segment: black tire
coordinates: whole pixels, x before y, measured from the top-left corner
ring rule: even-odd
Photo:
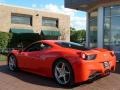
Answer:
[[[8,58],[8,66],[9,70],[14,71],[18,71],[17,60],[15,56],[11,54]]]
[[[62,59],[55,62],[54,67],[53,67],[53,76],[54,76],[54,78],[58,84],[62,86],[72,87],[74,85],[74,74],[73,74],[73,70],[71,66],[70,63],[68,63],[66,60]],[[62,72],[63,69],[61,68],[61,76],[63,75],[64,77],[61,77],[61,81],[59,80],[60,78],[59,79],[57,78],[58,75],[57,74],[58,74],[58,70],[56,69],[61,64],[64,63],[65,64],[65,71]],[[66,78],[67,82],[64,82],[65,80],[64,77]],[[62,79],[64,79],[63,81],[64,83],[62,83]],[[65,73],[66,73],[66,75],[64,76]],[[67,73],[69,74],[67,75]],[[60,68],[59,69],[60,70]],[[61,66],[60,67],[61,67]],[[56,73],[57,73],[57,74]],[[60,73],[59,73],[60,74]],[[68,80],[67,80],[68,79]]]

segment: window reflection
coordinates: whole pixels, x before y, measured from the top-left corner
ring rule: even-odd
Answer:
[[[111,9],[111,14],[112,16],[116,16],[119,15],[120,17],[120,6],[112,6]]]
[[[28,15],[19,14],[13,13],[12,12],[11,19],[11,23],[14,24],[23,24],[32,25],[32,16]]]
[[[118,59],[120,59],[120,6],[110,6],[112,7],[107,7],[103,10],[105,10],[104,13],[105,11],[104,16],[104,48],[106,48],[114,50]]]
[[[90,24],[89,29],[89,38],[90,46],[89,44],[90,48],[98,47],[97,46],[97,13],[98,15],[97,11],[94,11],[90,13],[89,20],[89,26]]]
[[[58,27],[58,19],[53,18],[43,17],[42,20],[42,25],[45,26]]]
[[[110,42],[110,29],[111,25],[110,24],[111,20],[110,17],[106,17],[105,19],[104,26],[104,47],[109,49],[110,47],[109,48]]]
[[[111,20],[111,38],[112,36],[111,41],[114,46],[115,45],[120,45],[120,17],[112,17]]]

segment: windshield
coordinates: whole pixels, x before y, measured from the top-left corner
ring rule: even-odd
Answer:
[[[56,42],[56,44],[62,47],[75,49],[80,50],[89,50],[82,45],[77,43],[71,42],[66,42],[58,41],[60,42]]]

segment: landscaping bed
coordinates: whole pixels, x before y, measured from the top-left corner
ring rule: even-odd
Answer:
[[[7,56],[0,54],[0,61],[6,61],[7,60]]]

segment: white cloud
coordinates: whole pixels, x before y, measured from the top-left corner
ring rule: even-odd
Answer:
[[[72,17],[71,18],[71,24],[72,22],[71,27],[75,27],[77,29],[86,29],[86,17],[74,16]]]
[[[37,8],[37,4],[32,4],[32,8]]]
[[[41,9],[44,10],[54,12],[65,14],[70,16],[71,20],[71,27],[73,27],[77,29],[86,29],[86,16],[81,15],[83,16],[79,15],[78,16],[78,11],[72,9],[64,8],[64,6],[59,6],[52,4],[47,4],[49,5],[42,6]],[[80,12],[80,11],[79,10],[79,12]]]

